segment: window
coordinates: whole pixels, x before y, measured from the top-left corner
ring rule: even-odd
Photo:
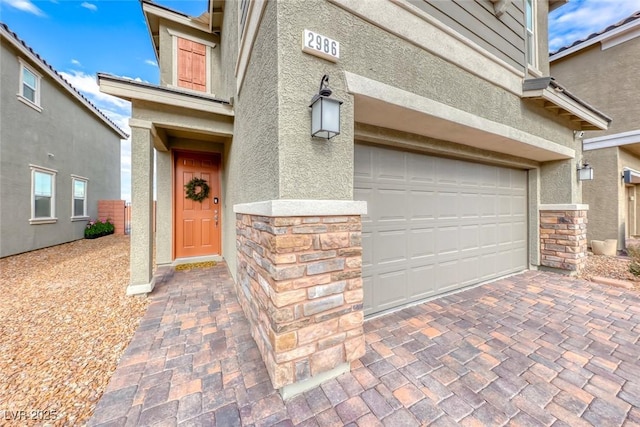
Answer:
[[[527,64],[537,70],[537,58],[536,27],[535,23],[536,11],[535,0],[525,0],[525,9],[526,31],[526,54]]]
[[[239,34],[240,38],[241,38],[244,32],[244,27],[245,29],[248,13],[250,4],[249,0],[240,0],[239,5],[240,10],[239,13]]]
[[[55,222],[55,183],[56,171],[49,169],[35,166],[31,166],[32,184],[31,191],[32,195],[31,223],[40,223]]]
[[[20,86],[18,95],[20,100],[26,101],[27,105],[34,106],[40,106],[40,75],[37,73],[25,63],[20,60]]]
[[[81,218],[83,219],[87,217],[87,180],[88,179],[72,175],[72,190],[73,194],[72,209],[72,218]]]
[[[178,37],[177,41],[178,53],[177,57],[178,75],[178,79],[177,83],[179,87],[205,92],[207,80],[206,58],[207,48],[204,44]]]

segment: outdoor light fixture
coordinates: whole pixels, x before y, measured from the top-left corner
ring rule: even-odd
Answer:
[[[324,75],[321,80],[320,84],[319,93],[312,98],[310,108],[312,109],[311,116],[311,136],[316,137],[330,139],[340,134],[340,107],[343,102],[336,99],[330,98],[332,92],[328,85],[329,78],[328,75]]]
[[[578,166],[577,171],[578,175],[578,179],[581,181],[593,180],[593,168],[585,161],[582,166],[583,167]]]

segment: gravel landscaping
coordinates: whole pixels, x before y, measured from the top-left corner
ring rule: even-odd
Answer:
[[[27,253],[0,259],[0,289],[3,299],[0,309],[0,335],[2,342],[0,349],[0,414],[6,419],[6,411],[27,411],[27,415],[48,416],[55,419],[50,425],[80,425],[88,420],[108,383],[120,357],[131,339],[148,303],[146,298],[125,296],[129,275],[129,237],[111,235],[93,240],[83,240]]]
[[[589,253],[585,267],[580,274],[579,277],[589,280],[593,277],[598,276],[608,278],[628,281],[633,284],[635,290],[640,291],[640,279],[629,272],[630,259],[628,257],[618,256],[593,255],[592,253]]]

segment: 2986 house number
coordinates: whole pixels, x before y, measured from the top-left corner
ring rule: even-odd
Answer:
[[[339,42],[309,30],[305,29],[303,33],[303,42],[302,51],[322,58],[334,62],[338,61],[340,53],[340,46]]]

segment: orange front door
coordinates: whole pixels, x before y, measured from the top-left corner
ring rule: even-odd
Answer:
[[[175,188],[174,192],[175,208],[175,258],[220,254],[221,208],[219,177],[220,156],[216,154],[190,153],[175,152]],[[185,186],[194,178],[199,178],[206,181],[210,189],[209,196],[200,202],[187,198]],[[218,204],[214,203],[217,198]]]

